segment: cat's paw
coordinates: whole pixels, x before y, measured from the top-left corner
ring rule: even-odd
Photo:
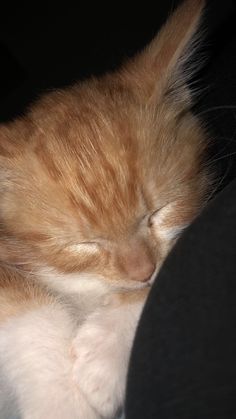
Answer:
[[[73,374],[73,379],[79,389],[86,397],[91,406],[104,418],[112,418],[118,412],[122,405],[124,398],[127,361],[121,349],[122,344],[119,340],[115,330],[110,327],[104,327],[104,325],[94,324],[89,323],[81,328],[73,342],[72,351],[74,357]]]

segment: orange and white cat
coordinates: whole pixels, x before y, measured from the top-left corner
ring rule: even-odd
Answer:
[[[1,419],[16,417],[27,419],[80,419],[113,418],[123,403],[128,362],[136,327],[151,284],[166,256],[181,232],[197,215],[206,199],[210,182],[208,170],[203,161],[207,140],[198,118],[191,113],[191,95],[187,85],[189,55],[204,5],[203,0],[186,0],[172,15],[156,37],[146,49],[115,72],[77,84],[72,87],[45,95],[29,109],[26,115],[0,127],[0,411]]]

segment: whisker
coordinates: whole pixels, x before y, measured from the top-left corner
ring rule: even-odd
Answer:
[[[236,105],[224,105],[220,106],[215,106],[205,110],[197,113],[200,116],[209,112],[211,112],[217,110],[236,110]]]
[[[208,203],[215,194],[216,192],[220,190],[220,187],[223,183],[229,173],[233,163],[232,159],[230,159],[226,169],[224,175],[215,180],[215,186],[208,197],[206,203]],[[218,183],[217,181],[218,179]]]
[[[236,143],[236,137],[235,139],[236,129],[232,137],[233,138],[225,137],[218,137],[216,138],[220,141],[221,140],[230,142],[235,143]]]
[[[230,157],[234,155],[236,155],[236,150],[235,152],[229,153],[218,158],[211,160],[211,163],[214,163],[223,159]]]
[[[222,185],[228,174],[232,165],[232,160],[225,171],[224,175],[220,178],[218,183],[216,183],[216,185],[211,192],[206,201],[207,204],[212,198],[215,194],[217,192],[220,190],[220,186]]]

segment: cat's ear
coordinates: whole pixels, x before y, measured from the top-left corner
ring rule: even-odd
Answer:
[[[205,0],[185,0],[174,12],[169,18],[158,34],[147,47],[123,68],[123,75],[131,84],[135,90],[147,99],[155,100],[168,92],[180,94],[186,94],[185,84],[188,77],[191,73],[192,67],[190,60],[196,44],[197,36],[196,36],[203,8],[205,4]]]

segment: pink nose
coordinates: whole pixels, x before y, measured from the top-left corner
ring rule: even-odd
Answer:
[[[127,278],[135,281],[144,282],[148,281],[154,272],[155,270],[155,264],[152,259],[152,257],[149,253],[147,248],[143,246],[137,246],[138,245],[130,247],[122,250],[119,256],[119,263],[123,270],[127,276]]]
[[[143,266],[140,262],[139,266],[135,269],[130,270],[129,275],[131,280],[142,282],[147,282],[150,278],[154,272],[155,268],[155,266],[154,264],[150,262],[151,263],[144,263]]]

